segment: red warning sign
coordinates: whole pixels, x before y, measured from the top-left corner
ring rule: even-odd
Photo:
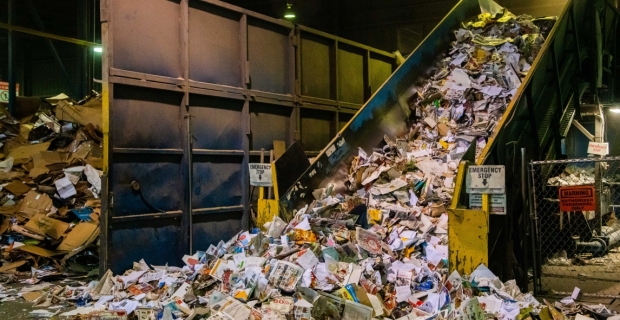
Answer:
[[[571,187],[562,187],[559,189],[560,211],[564,212],[573,211],[592,211],[596,210],[595,191],[594,186],[575,186]]]

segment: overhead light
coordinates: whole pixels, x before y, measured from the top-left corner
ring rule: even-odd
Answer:
[[[292,4],[288,3],[287,4],[287,9],[286,9],[284,14],[284,18],[288,19],[292,19],[296,17],[296,16],[293,10],[292,9]]]
[[[620,113],[620,108],[613,108],[608,110],[612,111],[610,112],[616,113]]]
[[[103,48],[101,47],[93,47],[93,51],[98,53],[102,53],[103,52]]]

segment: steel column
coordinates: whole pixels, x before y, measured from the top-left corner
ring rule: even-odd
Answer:
[[[8,65],[9,99],[8,108],[9,114],[14,114],[15,108],[16,93],[16,89],[14,63],[14,35],[12,30],[8,30]],[[14,0],[8,0],[8,6],[7,10],[8,16],[8,24],[11,25],[13,21],[15,2]]]

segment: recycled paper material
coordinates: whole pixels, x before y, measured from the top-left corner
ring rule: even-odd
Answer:
[[[70,197],[76,194],[77,193],[75,188],[71,181],[66,177],[54,181],[58,192],[61,198],[65,199]]]

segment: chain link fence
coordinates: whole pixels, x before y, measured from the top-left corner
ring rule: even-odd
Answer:
[[[532,162],[530,166],[531,190],[531,203],[532,243],[534,254],[534,291],[538,294],[555,294],[570,297],[574,287],[579,287],[584,295],[600,297],[620,297],[620,157],[611,157]],[[563,200],[561,210],[560,192]]]

